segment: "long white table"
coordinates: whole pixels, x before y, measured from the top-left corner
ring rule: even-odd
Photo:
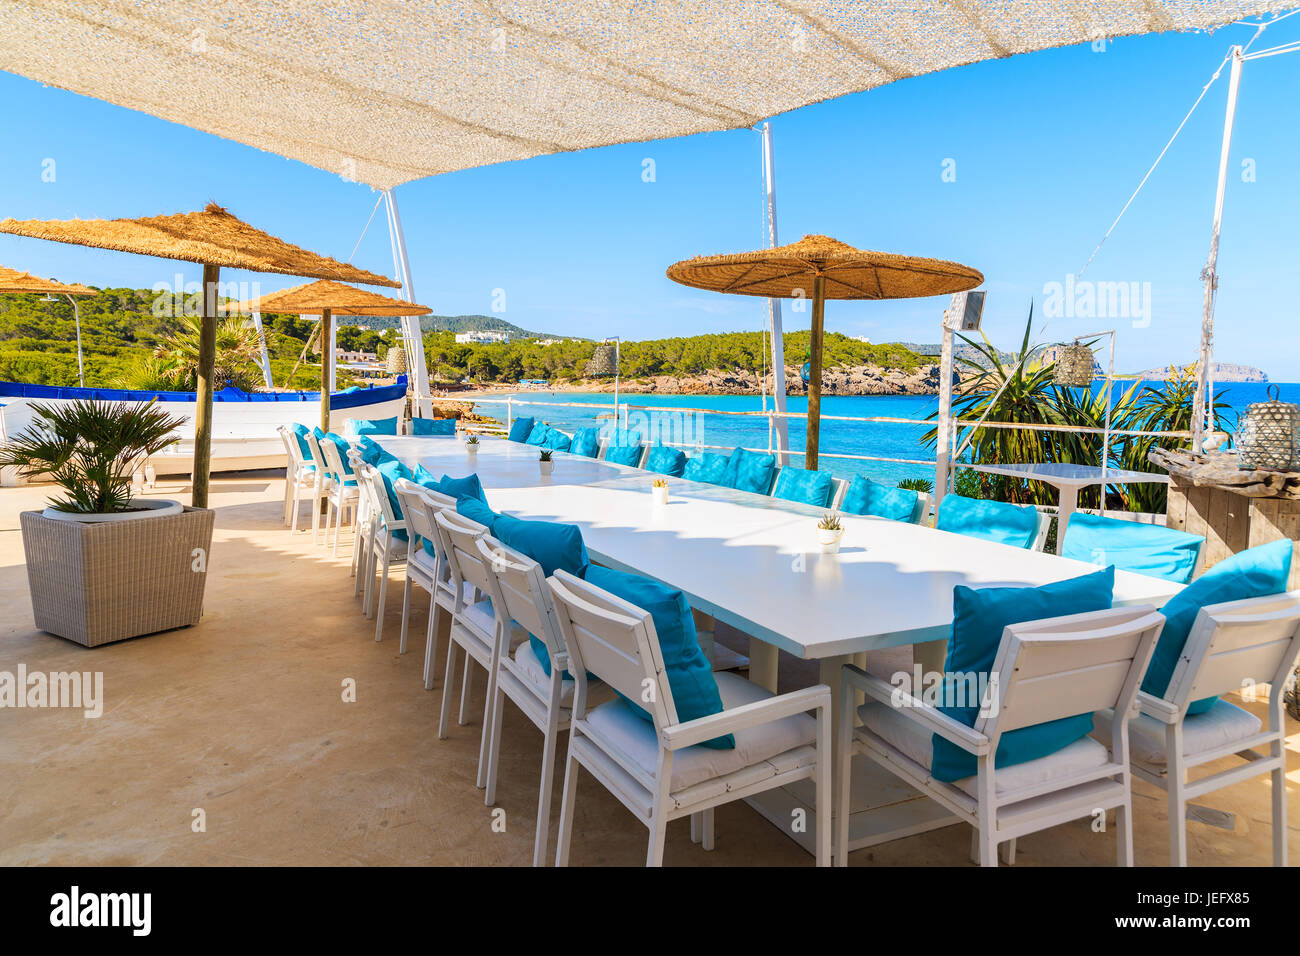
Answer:
[[[553,474],[541,476],[535,448],[501,440],[484,440],[474,457],[454,438],[375,437],[410,468],[419,463],[436,476],[478,474],[492,508],[526,518],[578,524],[593,561],[652,577],[683,591],[695,608],[752,636],[750,677],[775,691],[777,649],[820,663],[821,680],[830,686],[838,709],[841,667],[856,655],[883,648],[945,639],[951,627],[953,586],[1039,586],[1097,570],[1089,564],[881,518],[841,515],[845,533],[840,554],[820,555],[815,528],[821,509],[682,479],[671,479],[668,506],[655,506],[649,489],[652,476],[641,470],[556,452]],[[850,845],[854,849],[953,823],[945,810],[863,760],[855,769]],[[796,841],[811,847],[812,821],[804,834],[790,833],[791,810],[802,805],[811,815],[811,789],[796,786],[753,804]],[[1115,587],[1116,604],[1163,604],[1180,586],[1157,579],[1118,570]]]

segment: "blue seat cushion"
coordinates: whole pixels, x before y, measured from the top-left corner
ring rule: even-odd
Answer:
[[[343,471],[343,477],[345,481],[355,475],[349,459],[349,455],[351,447],[347,439],[332,432],[325,434],[321,441],[331,441],[337,450]]]
[[[1112,565],[1120,569],[1184,584],[1191,579],[1201,548],[1205,541],[1204,537],[1175,529],[1132,521],[1077,512],[1070,517],[1062,552],[1062,556],[1103,566]]]
[[[413,418],[411,422],[412,426],[412,434],[416,436],[454,436],[456,429],[456,419],[452,418],[437,419],[419,418]]]
[[[1294,543],[1289,540],[1279,540],[1240,552],[1217,564],[1169,600],[1160,610],[1166,620],[1141,687],[1147,693],[1163,698],[1201,607],[1220,603],[1266,596],[1286,591],[1288,583]],[[1217,696],[1193,702],[1188,709],[1188,715],[1200,714],[1212,707]]]
[[[716,484],[722,483],[729,461],[729,456],[708,452],[702,452],[687,461],[682,477],[694,481]]]
[[[530,416],[524,417],[517,417],[513,419],[508,435],[508,440],[522,443],[526,442],[533,429],[536,419]]]
[[[1034,545],[1037,535],[1039,516],[1033,507],[981,499],[974,499],[954,494],[943,496],[936,524],[938,529],[1027,549]]]
[[[840,508],[843,513],[874,516],[900,521],[912,521],[919,496],[918,492],[897,488],[891,488],[857,475],[850,484]]]
[[[311,449],[307,440],[307,436],[312,433],[306,426],[300,423],[293,423],[288,426],[295,436],[304,462],[311,464],[313,460]]]
[[[597,456],[599,445],[599,427],[588,427],[575,430],[570,447],[571,454],[592,458]]]
[[[779,471],[772,494],[774,498],[798,502],[821,508],[828,507],[835,487],[832,477],[829,473],[788,466]]]
[[[986,687],[1006,625],[1111,608],[1113,597],[1114,567],[1094,573],[1039,587],[974,589],[959,585],[954,588],[954,619],[945,662],[945,678],[938,710],[972,728],[980,715],[980,702],[965,700],[957,692],[970,686],[965,675],[983,675],[975,683],[982,690]],[[1009,766],[1048,756],[1090,733],[1093,725],[1091,712],[1010,731],[1001,737],[995,758],[995,767]],[[976,757],[936,734],[932,738],[932,776],[948,783],[977,773]]]
[[[390,461],[382,461],[376,467],[383,480],[392,511],[396,520],[400,521],[405,518],[397,495],[395,485],[398,478],[413,480],[414,474],[403,464],[395,458]],[[400,529],[390,529],[393,535],[400,540],[408,540],[407,533]]]
[[[369,435],[397,435],[398,418],[395,416],[391,418],[370,420],[364,419],[349,419],[345,424],[345,431],[352,436]]]
[[[659,474],[675,477],[682,477],[686,466],[686,456],[682,451],[661,445],[657,445],[650,448],[645,465],[645,470]]]
[[[684,722],[722,712],[723,706],[710,663],[700,648],[690,605],[682,592],[645,577],[591,564],[585,576],[587,582],[612,593],[649,613],[653,621],[678,720]],[[726,734],[700,744],[715,749],[735,749],[734,735]],[[652,717],[639,701],[625,698],[648,722]]]
[[[613,432],[606,450],[605,460],[617,464],[635,467],[639,465],[643,450],[639,432],[618,429]]]
[[[736,448],[731,455],[721,483],[727,487],[762,495],[769,494],[776,465],[775,455],[751,452],[742,448]]]
[[[536,447],[544,447],[551,431],[551,427],[543,422],[536,422],[525,441],[525,444]]]

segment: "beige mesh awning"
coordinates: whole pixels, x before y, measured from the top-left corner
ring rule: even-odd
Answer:
[[[5,0],[0,6],[0,69],[157,116],[292,158],[383,189],[429,175],[548,153],[742,127],[804,105],[924,73],[996,57],[1122,35],[1213,27],[1245,17],[1289,8],[1296,0],[686,0],[634,4],[571,0],[385,2],[297,0],[150,1]]]

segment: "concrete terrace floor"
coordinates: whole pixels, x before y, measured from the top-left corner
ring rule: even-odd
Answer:
[[[0,864],[525,865],[531,863],[541,736],[511,705],[506,707],[498,806],[506,812],[505,832],[494,832],[492,812],[474,785],[485,678],[477,674],[470,726],[454,727],[448,741],[435,739],[442,681],[426,692],[421,682],[427,598],[417,591],[408,654],[398,654],[401,578],[393,575],[384,641],[378,645],[354,595],[347,546],[337,559],[281,524],[282,478],[269,471],[217,478],[210,498],[217,512],[204,619],[194,627],[88,650],[34,629],[18,522],[18,512],[42,507],[48,485],[0,490],[0,670],[103,671],[104,716],[87,720],[79,710],[0,709]],[[1199,803],[1235,814],[1235,832],[1190,822],[1188,855],[1191,865],[1266,865],[1271,862],[1270,786],[1266,775],[1213,794]],[[670,827],[667,865],[811,865],[811,858],[748,806],[735,802],[717,810],[717,848],[709,854],[690,842],[687,820]],[[647,832],[586,772],[579,781],[573,865],[642,865]],[[1020,839],[1016,866],[1114,864],[1114,834],[1094,834],[1085,820]],[[958,825],[851,854],[852,865],[969,865],[970,830]],[[1166,865],[1168,858],[1166,803],[1161,791],[1135,780],[1135,857],[1139,865]],[[1291,853],[1299,852],[1300,727],[1290,724],[1289,822]],[[782,655],[782,690],[815,682],[816,669]],[[165,478],[151,494],[188,500],[188,483]],[[911,663],[906,651],[872,662],[886,673]],[[558,820],[563,760],[555,780],[552,820]],[[342,681],[356,680],[357,702],[342,701]],[[207,831],[192,832],[193,811],[203,809]],[[1244,705],[1263,716],[1262,703]]]

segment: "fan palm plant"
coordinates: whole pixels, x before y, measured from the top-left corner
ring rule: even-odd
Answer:
[[[261,338],[252,321],[240,316],[225,316],[217,323],[214,380],[218,388],[227,383],[246,391],[257,391],[262,385],[260,366]],[[155,353],[157,357],[169,363],[187,389],[193,389],[197,380],[198,358],[201,322],[198,316],[185,316],[181,329],[166,336],[159,344]]]
[[[138,461],[176,442],[175,432],[186,420],[166,413],[149,402],[119,403],[80,399],[58,405],[32,404],[36,419],[27,429],[0,448],[0,467],[14,467],[27,477],[46,474],[67,493],[65,497],[51,499],[51,506],[60,511],[83,514],[107,514],[131,510],[131,475]]]

